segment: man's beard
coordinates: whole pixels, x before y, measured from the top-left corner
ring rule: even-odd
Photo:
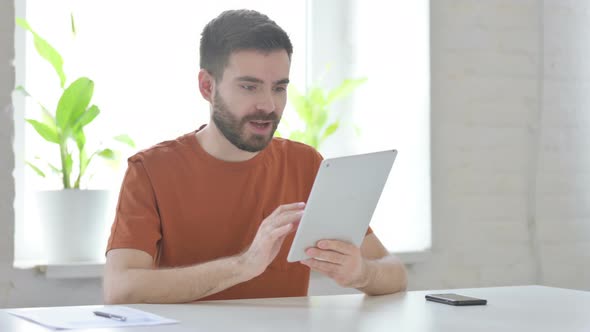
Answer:
[[[214,97],[212,119],[217,127],[221,132],[233,145],[242,150],[249,152],[257,152],[263,150],[270,142],[277,128],[280,119],[275,112],[267,113],[260,111],[256,113],[245,116],[241,119],[239,119],[231,113],[217,90]],[[253,134],[246,138],[245,127],[251,121],[271,121],[272,128],[268,137],[263,135]]]

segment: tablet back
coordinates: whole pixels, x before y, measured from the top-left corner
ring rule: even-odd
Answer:
[[[309,258],[304,252],[307,248],[316,246],[318,241],[324,239],[336,239],[352,243],[357,246],[361,244],[397,154],[396,149],[372,153],[336,158],[326,159],[321,163],[320,168],[316,177],[301,221],[294,238],[287,260],[293,262]]]

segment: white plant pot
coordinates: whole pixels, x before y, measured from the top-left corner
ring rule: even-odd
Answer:
[[[112,192],[104,190],[80,190],[68,189],[55,191],[41,191],[37,193],[39,219],[44,231],[45,246],[48,264],[61,264],[73,262],[98,262],[103,261],[110,227],[112,223],[113,207]]]

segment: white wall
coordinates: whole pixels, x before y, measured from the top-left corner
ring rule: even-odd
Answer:
[[[590,189],[586,184],[590,177],[590,114],[584,107],[589,106],[590,50],[589,4],[584,0],[520,1],[504,0],[437,0],[431,2],[432,67],[433,253],[428,261],[410,266],[410,288],[417,289],[525,284],[536,283],[590,290]],[[100,280],[49,280],[34,270],[16,270],[12,268],[14,224],[14,199],[13,116],[10,94],[14,84],[14,27],[14,6],[12,0],[0,0],[0,307],[100,303]]]
[[[431,0],[432,66],[433,256],[429,261],[410,267],[412,289],[471,287],[536,283],[571,288],[590,289],[590,189],[588,185],[590,166],[590,130],[589,101],[590,48],[589,3],[583,0],[535,0],[523,1],[501,0],[477,1]]]
[[[542,103],[539,165],[537,170],[538,184],[536,190],[536,208],[540,248],[541,280],[546,284],[590,290],[590,24],[590,2],[582,0],[545,0],[543,8],[544,15],[543,36],[543,77],[542,86],[543,96]]]

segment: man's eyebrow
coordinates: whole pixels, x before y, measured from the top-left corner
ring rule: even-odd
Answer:
[[[282,79],[274,82],[275,85],[278,85],[287,84],[291,81],[287,78],[283,79]]]
[[[242,81],[256,83],[264,83],[264,81],[260,79],[250,76],[241,76],[236,78],[237,81]]]
[[[258,78],[250,76],[241,76],[236,78],[237,81],[249,82],[254,83],[262,84],[265,82],[264,81]],[[278,85],[287,84],[291,81],[287,78],[283,79],[273,82],[273,85]]]

